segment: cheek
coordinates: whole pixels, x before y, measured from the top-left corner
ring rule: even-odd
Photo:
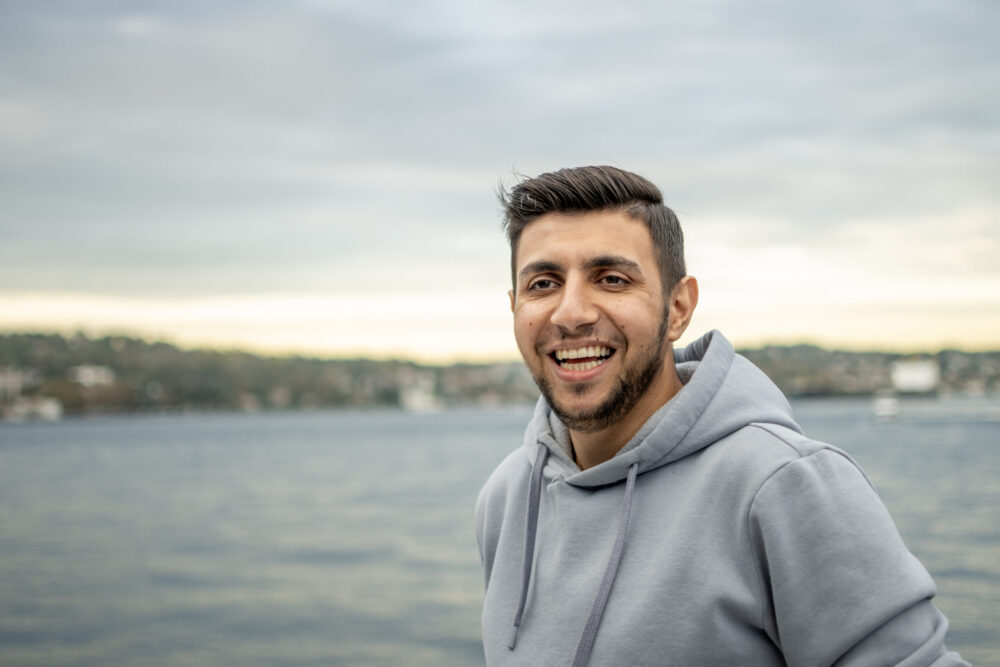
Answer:
[[[534,330],[537,324],[541,319],[541,314],[537,308],[533,307],[533,304],[521,304],[513,311],[513,325],[515,333],[530,332]]]
[[[641,306],[635,306],[621,310],[617,322],[617,327],[624,334],[642,337],[646,335],[653,337],[657,335],[660,329],[663,312],[657,308]]]
[[[515,338],[519,346],[524,347],[533,347],[537,336],[535,324],[532,320],[521,323],[515,327]]]
[[[518,349],[523,359],[527,362],[531,360],[534,356],[537,343],[537,334],[534,321],[528,320],[520,322],[516,322],[514,329],[515,341]]]
[[[515,337],[519,345],[525,342],[534,335],[535,325],[536,325],[535,318],[515,314],[514,321],[514,331]]]

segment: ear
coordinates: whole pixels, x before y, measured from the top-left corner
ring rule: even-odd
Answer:
[[[509,296],[511,312],[513,313],[514,311],[515,299],[515,295],[513,290],[508,290],[508,296]]]
[[[670,297],[670,316],[667,337],[672,342],[678,340],[684,332],[690,322],[698,302],[699,291],[697,281],[693,276],[684,276],[672,289]]]

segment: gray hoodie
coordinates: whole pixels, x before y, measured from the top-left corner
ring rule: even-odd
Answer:
[[[582,472],[573,461],[567,429],[540,399],[522,445],[502,462],[483,487],[476,505],[477,537],[487,585],[481,626],[488,665],[859,665],[966,665],[943,645],[948,622],[930,601],[936,590],[928,573],[907,549],[868,479],[843,451],[804,437],[780,391],[717,331],[674,353],[683,389],[663,406],[612,459]]]

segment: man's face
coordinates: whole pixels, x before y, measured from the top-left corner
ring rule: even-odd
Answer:
[[[620,212],[602,211],[575,215],[547,214],[530,223],[521,234],[515,259],[516,289],[511,295],[515,335],[522,357],[549,404],[571,429],[593,433],[619,422],[641,403],[657,401],[668,385],[665,356],[669,347],[668,312],[651,238],[645,224]]]

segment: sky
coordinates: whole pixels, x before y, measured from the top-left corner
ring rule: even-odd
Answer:
[[[509,261],[495,189],[525,175],[585,164],[610,164],[638,172],[657,184],[685,227],[688,271],[700,280],[701,300],[684,343],[716,327],[739,346],[806,342],[839,348],[895,350],[1000,349],[1000,182],[1000,5],[991,0],[745,1],[344,0],[168,2],[56,0],[39,3],[0,0],[0,330],[135,335],[179,344],[333,356],[403,357],[432,362],[516,359],[508,299]]]

